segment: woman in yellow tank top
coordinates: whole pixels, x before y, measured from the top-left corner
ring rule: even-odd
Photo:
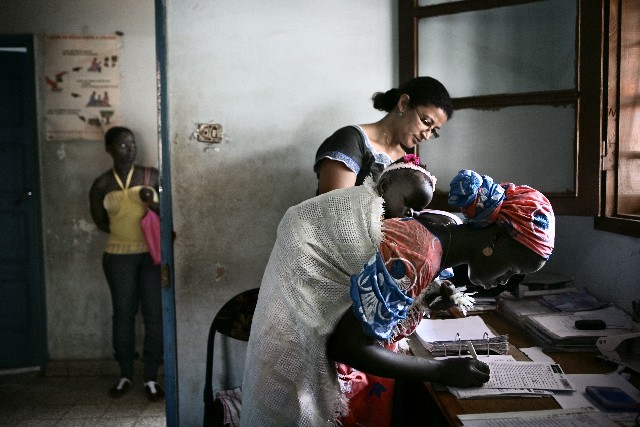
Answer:
[[[158,188],[158,170],[135,165],[136,151],[135,139],[132,131],[124,127],[113,127],[105,133],[105,150],[113,157],[113,167],[95,179],[90,191],[90,205],[92,217],[99,229],[109,234],[103,256],[102,265],[111,292],[113,309],[113,348],[120,367],[120,380],[109,391],[109,395],[115,399],[130,390],[134,374],[135,342],[135,318],[139,306],[144,322],[144,348],[143,353],[144,371],[143,375],[145,391],[149,400],[155,401],[164,398],[164,393],[157,381],[157,373],[162,363],[163,351],[163,340],[160,271],[159,265],[154,265],[140,227],[140,220],[149,208],[159,213],[157,192]]]

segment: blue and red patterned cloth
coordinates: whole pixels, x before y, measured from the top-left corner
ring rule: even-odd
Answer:
[[[469,224],[480,227],[484,227],[492,223],[497,223],[508,230],[512,238],[547,260],[554,249],[555,227],[555,218],[551,204],[547,198],[540,192],[526,185],[516,185],[512,183],[495,183],[491,177],[485,175],[481,175],[471,170],[461,170],[451,182],[448,203],[452,206],[459,208],[466,218]]]

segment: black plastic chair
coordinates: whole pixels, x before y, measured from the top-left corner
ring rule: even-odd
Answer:
[[[214,318],[210,327],[207,346],[206,377],[204,391],[204,419],[203,423],[204,427],[223,426],[223,409],[220,403],[214,401],[214,396],[212,384],[214,341],[216,332],[231,338],[242,341],[248,341],[254,312],[258,298],[259,288],[253,288],[245,291],[237,295],[227,302],[218,312]]]

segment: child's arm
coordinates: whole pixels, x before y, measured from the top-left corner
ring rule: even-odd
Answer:
[[[373,375],[390,378],[408,378],[434,382],[459,387],[473,387],[480,386],[489,380],[489,366],[479,361],[468,357],[447,359],[440,361],[396,353],[386,349],[378,344],[376,340],[365,335],[351,307],[343,316],[333,332],[327,344],[327,353],[329,358],[337,362],[344,363],[354,368]]]

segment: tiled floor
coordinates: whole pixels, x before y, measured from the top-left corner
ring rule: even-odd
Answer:
[[[107,394],[108,389],[114,385],[117,380],[111,369],[103,369],[108,364],[61,364],[48,365],[47,372],[0,373],[0,427],[37,427],[52,426],[75,427],[102,426],[107,427],[162,427],[166,426],[165,409],[165,402],[149,402],[144,391],[142,378],[134,377],[134,383],[130,391],[120,399],[110,399]]]

